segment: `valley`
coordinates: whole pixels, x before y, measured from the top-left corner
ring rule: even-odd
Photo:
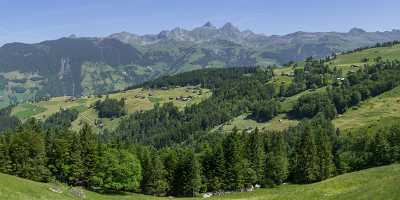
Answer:
[[[247,199],[397,199],[400,173],[400,55],[400,30],[370,32],[354,27],[347,32],[297,32],[279,35],[259,34],[249,30],[241,30],[229,22],[217,27],[208,22],[201,26],[164,30],[156,34],[134,34],[126,31],[98,37],[78,37],[74,35],[35,43],[7,43],[0,47],[0,199],[61,199],[144,199]]]

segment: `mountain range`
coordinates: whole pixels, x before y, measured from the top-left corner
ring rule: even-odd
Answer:
[[[297,32],[285,35],[270,35],[258,34],[248,30],[241,30],[230,23],[217,27],[208,22],[202,26],[189,30],[177,28],[155,34],[139,35],[126,32],[116,33],[106,37],[97,37],[87,38],[72,36],[33,44],[17,43],[10,43],[3,45],[0,49],[0,106],[45,96],[76,96],[96,94],[100,94],[122,89],[164,75],[173,74],[202,68],[248,66],[260,65],[264,66],[273,64],[280,65],[290,61],[302,60],[307,57],[323,57],[336,53],[387,41],[400,40],[400,31],[396,30],[380,32],[367,32],[358,28],[354,28],[345,33],[335,32]]]

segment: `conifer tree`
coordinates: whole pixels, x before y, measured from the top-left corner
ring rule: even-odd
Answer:
[[[319,132],[317,136],[317,149],[319,156],[319,180],[323,180],[328,178],[332,176],[334,174],[335,168],[333,161],[332,146],[330,139],[330,138],[327,134],[325,129],[316,127],[315,130]]]
[[[265,171],[266,177],[267,179],[273,181],[273,183],[279,185],[281,184],[287,179],[289,171],[288,168],[287,145],[285,141],[284,137],[282,133],[271,133],[269,136],[267,143],[266,167],[266,173]]]
[[[307,122],[304,125],[301,141],[297,147],[297,160],[295,176],[297,181],[304,183],[311,183],[317,181],[319,176],[319,167],[318,162],[317,147],[316,147],[314,134],[312,130],[313,127]]]
[[[201,182],[200,167],[199,162],[193,151],[187,149],[180,158],[178,164],[176,168],[174,182],[174,187],[173,191],[176,196],[196,196],[200,191],[201,186]]]
[[[47,160],[45,149],[44,136],[40,129],[40,125],[34,120],[29,120],[24,126],[19,128],[16,133],[12,136],[9,149],[10,157],[12,161],[12,167],[13,165],[12,173],[16,175],[21,177],[26,178],[37,181],[44,181],[48,180],[50,175],[49,171],[46,166]]]
[[[207,190],[210,191],[218,191],[223,190],[224,186],[225,168],[225,162],[223,149],[221,143],[217,143],[211,151],[207,151],[204,157],[203,162],[203,174],[205,175],[207,183]]]
[[[160,196],[165,195],[168,187],[168,184],[166,178],[166,170],[165,170],[162,162],[159,157],[155,152],[151,157],[150,164],[145,170],[147,170],[143,172],[144,176],[146,173],[146,181],[142,187],[143,187],[143,192],[146,194],[150,194]],[[145,178],[145,176],[142,177]]]
[[[166,149],[164,149],[161,153],[161,157],[164,167],[166,171],[166,179],[168,187],[167,190],[167,194],[169,195],[173,195],[174,183],[175,174],[178,161],[177,154],[177,153],[174,149],[168,148]]]
[[[75,185],[82,185],[83,183],[84,175],[85,171],[82,157],[82,145],[80,140],[80,136],[78,134],[74,134],[70,150],[69,159],[69,167],[70,165],[69,172],[69,180],[70,184]]]
[[[249,161],[250,166],[254,171],[256,175],[256,183],[260,184],[264,181],[265,175],[265,164],[266,158],[264,148],[264,143],[263,139],[260,134],[258,128],[254,131],[254,132],[250,133],[249,138],[246,149],[247,151],[247,158]]]
[[[46,149],[48,160],[47,165],[53,176],[55,176],[58,180],[62,182],[66,182],[70,168],[68,161],[72,141],[70,135],[73,135],[67,130],[56,131],[55,129],[49,129],[46,135]]]
[[[12,173],[12,164],[11,159],[9,154],[10,136],[11,133],[7,132],[1,134],[0,137],[0,172],[5,173]]]
[[[223,146],[224,147],[225,167],[226,171],[225,176],[225,183],[226,189],[231,190],[239,190],[243,189],[245,182],[244,177],[243,158],[241,150],[242,150],[240,138],[239,134],[235,132],[225,138]]]
[[[82,148],[81,154],[81,158],[83,162],[84,175],[83,179],[84,183],[85,186],[89,186],[91,177],[95,175],[96,171],[97,155],[97,137],[93,132],[91,128],[88,124],[85,123],[79,133],[80,137],[81,148]]]
[[[390,144],[391,147],[390,152],[391,153],[390,157],[392,158],[391,161],[392,162],[400,161],[400,125],[396,125],[398,124],[394,125],[389,129],[389,133],[388,140]]]

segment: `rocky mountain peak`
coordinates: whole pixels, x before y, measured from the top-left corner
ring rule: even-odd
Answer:
[[[215,26],[209,21],[205,23],[202,27],[207,28],[215,28]]]
[[[360,28],[353,27],[355,28],[350,29],[349,33],[352,34],[359,34],[366,33],[366,31]]]
[[[221,27],[222,32],[223,31],[229,31],[240,32],[240,30],[231,23],[229,22],[225,24]]]

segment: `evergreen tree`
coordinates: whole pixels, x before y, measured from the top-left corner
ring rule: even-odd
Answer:
[[[266,179],[274,182],[272,183],[280,185],[287,179],[289,171],[288,166],[287,147],[284,137],[282,133],[278,132],[279,133],[271,133],[267,141],[267,145],[266,166],[265,170]]]
[[[69,156],[72,141],[71,137],[72,133],[67,130],[56,131],[55,128],[47,131],[46,138],[46,149],[48,160],[47,165],[53,176],[55,176],[59,181],[63,182],[67,182],[67,179],[70,168],[68,160],[70,155]]]
[[[246,149],[247,149],[247,158],[249,162],[251,169],[253,169],[256,175],[256,180],[257,181],[252,184],[256,184],[256,183],[260,184],[264,182],[265,174],[265,162],[266,158],[264,148],[264,143],[263,138],[259,132],[258,127],[254,132],[250,133],[249,138]]]
[[[211,151],[206,152],[205,157],[203,160],[203,174],[205,175],[207,184],[207,190],[212,191],[220,191],[224,189],[225,166],[224,152],[221,143],[217,143]]]
[[[165,149],[161,152],[161,157],[166,173],[166,179],[168,187],[167,192],[168,195],[172,195],[175,193],[173,192],[174,186],[175,175],[176,169],[178,162],[177,152],[173,149],[169,148]]]
[[[243,167],[244,165],[243,160],[241,143],[239,134],[235,132],[225,138],[223,146],[224,148],[225,166],[226,164],[225,183],[226,189],[231,190],[242,190],[245,184]]]
[[[49,171],[46,166],[47,159],[46,155],[45,148],[44,136],[40,129],[40,125],[36,121],[32,119],[27,122],[21,127],[17,131],[11,138],[9,152],[13,168],[12,169],[12,173],[20,177],[29,179],[37,181],[44,181],[48,180],[50,175]]]
[[[173,191],[176,196],[190,196],[195,197],[199,192],[201,187],[201,183],[200,166],[198,160],[193,151],[189,150],[186,150],[179,160],[178,164],[176,168],[174,182],[174,187]]]
[[[391,151],[391,153],[390,157],[392,158],[391,161],[392,162],[400,161],[400,125],[396,125],[398,124],[394,125],[389,129],[389,133],[388,140],[390,144],[391,148],[390,153]]]
[[[90,183],[90,179],[94,176],[96,172],[97,154],[97,137],[93,132],[91,128],[88,124],[85,123],[79,133],[81,146],[82,150],[81,153],[81,158],[83,162],[83,167],[84,171],[83,176],[84,185],[89,187]]]
[[[318,129],[316,128],[319,133],[318,135],[317,142],[317,149],[319,156],[319,180],[323,180],[328,178],[332,176],[334,173],[335,169],[333,161],[332,146],[330,139],[327,134],[325,129],[321,128]]]
[[[0,172],[10,174],[8,173],[12,173],[12,162],[9,154],[10,136],[11,133],[7,132],[0,134]]]
[[[165,170],[162,162],[159,157],[155,152],[151,157],[150,164],[143,173],[145,175],[142,177],[147,179],[145,183],[142,183],[143,192],[146,194],[150,194],[160,196],[165,195],[168,188],[168,185],[166,177],[166,170]]]
[[[317,148],[315,142],[315,138],[312,130],[313,128],[308,122],[304,124],[302,136],[301,140],[297,148],[297,159],[295,176],[295,180],[304,183],[311,183],[317,181],[319,176],[319,168],[318,161]]]
[[[82,156],[82,145],[80,140],[80,136],[78,134],[74,134],[70,150],[69,157],[69,167],[70,165],[69,172],[69,183],[73,185],[82,185],[84,181],[84,175],[85,171]]]

